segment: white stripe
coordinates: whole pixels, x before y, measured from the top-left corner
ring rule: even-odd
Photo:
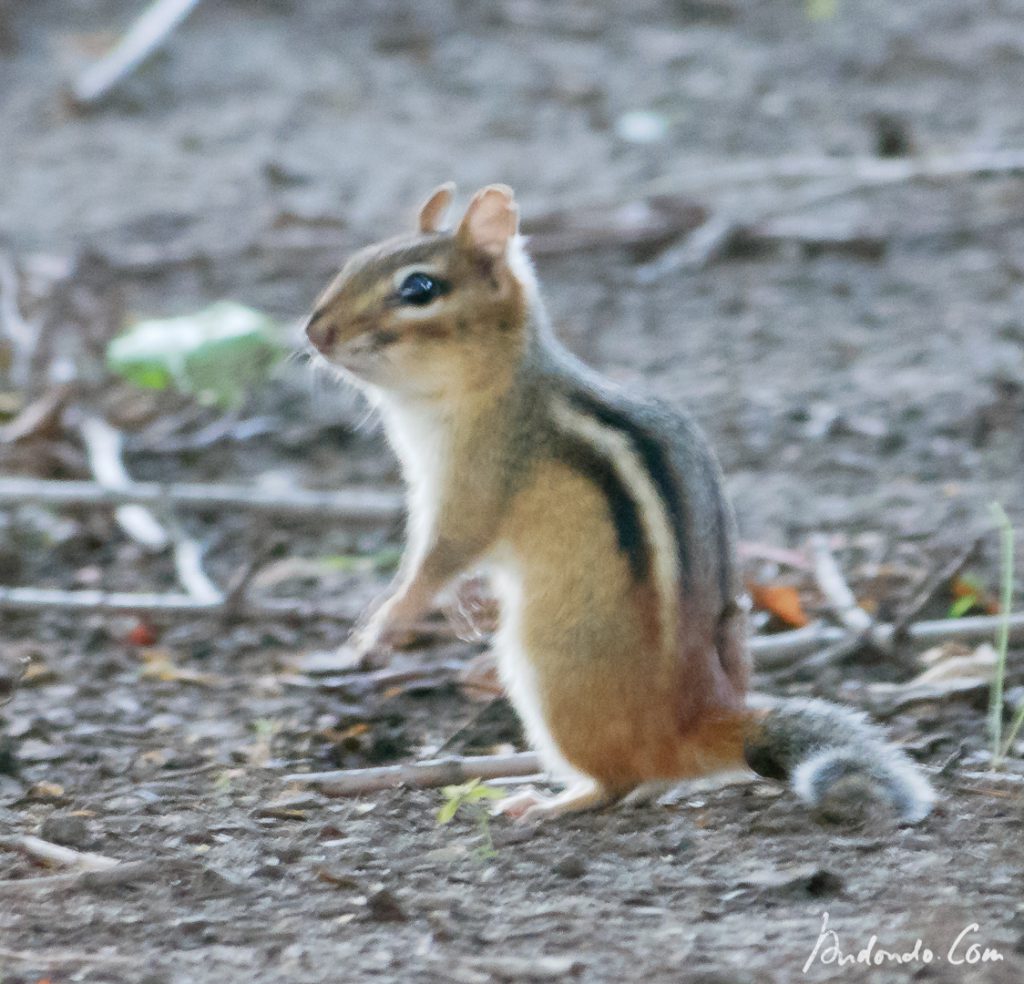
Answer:
[[[653,481],[626,435],[571,407],[562,398],[556,397],[552,403],[555,420],[569,433],[584,440],[607,459],[634,499],[653,557],[653,566],[660,603],[660,615],[663,641],[666,648],[674,651],[677,640],[679,589],[679,571],[676,539],[667,509]]]

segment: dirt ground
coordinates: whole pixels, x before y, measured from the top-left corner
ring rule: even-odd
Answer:
[[[643,202],[648,183],[678,180],[681,199],[755,226],[706,264],[639,286],[636,275],[665,242],[547,251],[537,264],[559,333],[576,352],[611,375],[692,409],[719,450],[746,543],[800,549],[811,532],[828,532],[857,595],[886,620],[900,615],[920,584],[988,528],[991,500],[1024,525],[1024,178],[975,176],[850,193],[799,209],[800,186],[725,181],[725,164],[738,160],[940,154],[1024,147],[1024,4],[1010,0],[836,0],[834,8],[792,0],[644,0],[629,4],[527,0],[338,3],[286,0],[202,4],[159,54],[94,111],[73,111],[64,86],[122,31],[141,4],[118,0],[0,2],[0,244],[21,278],[20,305],[47,333],[30,387],[0,377],[5,421],[72,370],[77,401],[27,440],[0,442],[0,471],[55,479],[88,477],[74,415],[97,409],[128,434],[127,463],[134,478],[330,488],[353,484],[398,487],[394,463],[356,400],[294,359],[233,418],[114,382],[102,367],[103,344],[131,317],[187,312],[227,296],[297,323],[349,249],[404,227],[418,201],[439,181],[512,183],[528,220],[585,204],[607,226],[617,203]],[[48,612],[0,614],[0,648],[8,668],[29,657],[29,673],[0,713],[0,973],[3,982],[543,981],[776,982],[837,980],[1019,982],[1024,974],[1024,803],[1017,785],[974,778],[986,746],[983,687],[887,713],[876,684],[909,680],[921,667],[912,649],[884,656],[863,647],[822,669],[757,674],[759,690],[836,697],[878,713],[918,760],[938,769],[941,806],[919,828],[833,827],[811,817],[787,792],[759,782],[684,791],[661,805],[568,818],[534,829],[462,815],[439,827],[435,789],[337,799],[282,780],[290,772],[397,762],[521,742],[508,710],[470,701],[451,673],[482,647],[444,636],[400,654],[399,667],[435,667],[416,681],[378,687],[366,674],[317,676],[307,658],[343,640],[339,620],[155,620]],[[274,536],[251,590],[358,609],[388,576],[321,561],[357,553],[379,558],[400,541],[400,528],[352,530],[318,518],[269,526],[240,512],[181,516],[224,586]],[[127,540],[108,511],[24,506],[0,511],[0,585],[173,591],[174,565]],[[117,880],[45,870],[12,844],[23,833],[141,865]],[[904,965],[838,967],[815,949],[825,913],[843,952],[921,949]],[[967,566],[991,593],[998,583],[997,539],[986,533]],[[809,577],[751,561],[751,576],[793,579],[810,608],[817,599]],[[942,617],[950,601],[945,584],[921,616]],[[639,111],[654,140],[630,139]],[[1017,649],[1006,686],[1024,685]]]

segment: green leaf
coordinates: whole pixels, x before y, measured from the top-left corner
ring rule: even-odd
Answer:
[[[437,815],[438,824],[446,824],[452,819],[463,805],[478,803],[482,800],[491,800],[503,798],[505,794],[502,790],[483,784],[479,778],[475,778],[464,784],[445,786],[441,792],[446,801],[439,809]]]
[[[832,19],[836,15],[838,4],[837,0],[805,0],[805,9],[807,17],[811,20],[816,21],[824,21]]]
[[[965,595],[955,600],[949,610],[948,617],[952,619],[960,618],[976,606],[978,600],[976,595]]]
[[[456,814],[461,804],[461,800],[457,798],[450,798],[441,806],[437,813],[437,820],[438,824],[442,825],[446,824],[452,820]]]
[[[463,799],[467,802],[474,802],[486,799],[495,800],[504,798],[505,793],[501,790],[484,784],[481,784],[469,791]]]
[[[320,561],[326,569],[346,573],[383,572],[394,570],[399,564],[402,553],[400,548],[389,547],[372,554],[341,554],[322,557]]]
[[[141,321],[108,343],[107,362],[112,371],[139,386],[161,389],[172,386],[205,402],[228,406],[240,404],[248,391],[263,381],[283,352],[273,321],[260,312],[231,301],[220,301],[190,316]]]

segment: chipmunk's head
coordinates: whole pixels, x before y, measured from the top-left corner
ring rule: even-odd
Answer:
[[[353,255],[319,300],[305,330],[310,341],[326,360],[378,392],[442,399],[486,388],[512,370],[525,343],[535,282],[518,235],[518,211],[511,188],[495,184],[477,191],[454,232],[441,228],[454,193],[453,184],[440,186],[419,210],[418,231],[373,245]]]

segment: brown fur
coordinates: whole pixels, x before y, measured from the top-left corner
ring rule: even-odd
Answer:
[[[726,765],[742,765],[743,729],[742,696],[720,672],[713,647],[688,647],[683,659],[660,646],[656,596],[650,584],[634,585],[626,559],[617,551],[605,503],[593,485],[561,462],[551,461],[535,467],[528,483],[509,505],[500,533],[524,559],[523,641],[537,675],[545,719],[562,754],[572,766],[621,794],[645,781],[693,777]]]
[[[452,188],[442,185],[420,209],[419,232],[370,247],[353,256],[319,301],[306,332],[328,361],[347,369],[378,403],[410,485],[410,542],[393,589],[357,637],[356,645],[370,649],[419,616],[450,579],[482,560],[494,564],[509,596],[503,654],[506,681],[538,747],[591,780],[548,806],[551,811],[590,807],[647,782],[689,778],[743,765],[745,753],[771,769],[781,748],[787,769],[821,747],[835,721],[857,736],[859,723],[819,707],[763,712],[744,708],[749,669],[732,552],[732,522],[714,459],[694,424],[636,401],[624,400],[563,352],[550,336],[532,274],[516,240],[517,211],[510,189],[494,185],[478,191],[454,233],[440,231]],[[411,270],[436,279],[437,289],[427,302],[414,304],[397,289]],[[925,792],[916,798],[904,772],[889,770],[907,816],[922,816],[929,801]],[[876,763],[889,760],[870,743]]]
[[[372,352],[372,338],[386,338],[386,361],[405,386],[418,374],[428,380],[431,403],[450,409],[449,454],[453,464],[437,493],[440,500],[437,539],[415,572],[405,571],[399,581],[416,582],[418,604],[496,543],[506,542],[523,561],[523,643],[537,676],[543,714],[558,747],[570,764],[614,790],[624,792],[643,781],[694,776],[725,762],[734,764],[742,755],[738,710],[745,685],[734,636],[722,632],[695,601],[681,612],[683,653],[668,652],[661,637],[661,600],[650,580],[637,582],[616,542],[606,500],[591,481],[556,458],[541,459],[508,490],[504,464],[485,464],[492,449],[501,448],[509,417],[502,402],[528,343],[530,320],[524,287],[500,258],[472,247],[466,220],[451,237],[435,231],[448,195],[439,189],[420,213],[421,233],[394,239],[356,253],[319,301],[308,331],[325,353],[345,366],[347,352]],[[418,264],[455,286],[432,316],[406,318],[391,302],[394,272]],[[483,234],[501,236],[503,217],[488,217]],[[359,370],[372,385],[388,366],[366,370]],[[725,638],[731,649],[717,654],[716,643]]]

